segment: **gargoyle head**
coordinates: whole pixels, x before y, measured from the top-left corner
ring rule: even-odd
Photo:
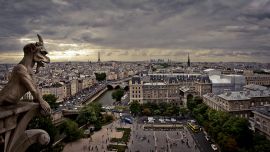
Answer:
[[[44,45],[42,37],[38,34],[37,34],[39,41],[39,42],[27,44],[24,48],[24,52],[25,56],[28,55],[32,55],[33,62],[34,64],[37,63],[36,72],[37,73],[39,72],[39,68],[42,67],[44,67],[44,63],[48,63],[50,62],[50,58],[46,56],[48,53],[45,48]]]

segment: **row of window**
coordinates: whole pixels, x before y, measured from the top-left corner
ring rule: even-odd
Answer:
[[[140,98],[142,96],[138,95],[132,95],[132,98]]]

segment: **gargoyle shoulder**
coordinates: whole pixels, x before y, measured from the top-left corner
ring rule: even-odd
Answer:
[[[24,65],[20,64],[18,64],[14,67],[13,72],[18,73],[27,73],[27,69]]]

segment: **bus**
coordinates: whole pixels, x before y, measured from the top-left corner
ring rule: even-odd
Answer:
[[[200,129],[198,125],[194,123],[196,122],[194,121],[189,121],[188,120],[187,125],[192,131],[197,133],[197,131],[198,133]]]

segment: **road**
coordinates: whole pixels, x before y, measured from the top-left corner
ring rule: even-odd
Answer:
[[[193,136],[197,144],[198,145],[201,152],[214,152],[214,151],[211,147],[211,146],[210,142],[206,140],[205,135],[203,132],[201,132],[193,134]]]
[[[82,103],[84,101],[90,98],[103,89],[107,87],[107,83],[103,82],[104,83],[98,83],[77,93],[76,95],[71,97],[62,104],[60,104],[58,109],[57,110],[67,109],[70,110],[77,110],[78,108]]]

